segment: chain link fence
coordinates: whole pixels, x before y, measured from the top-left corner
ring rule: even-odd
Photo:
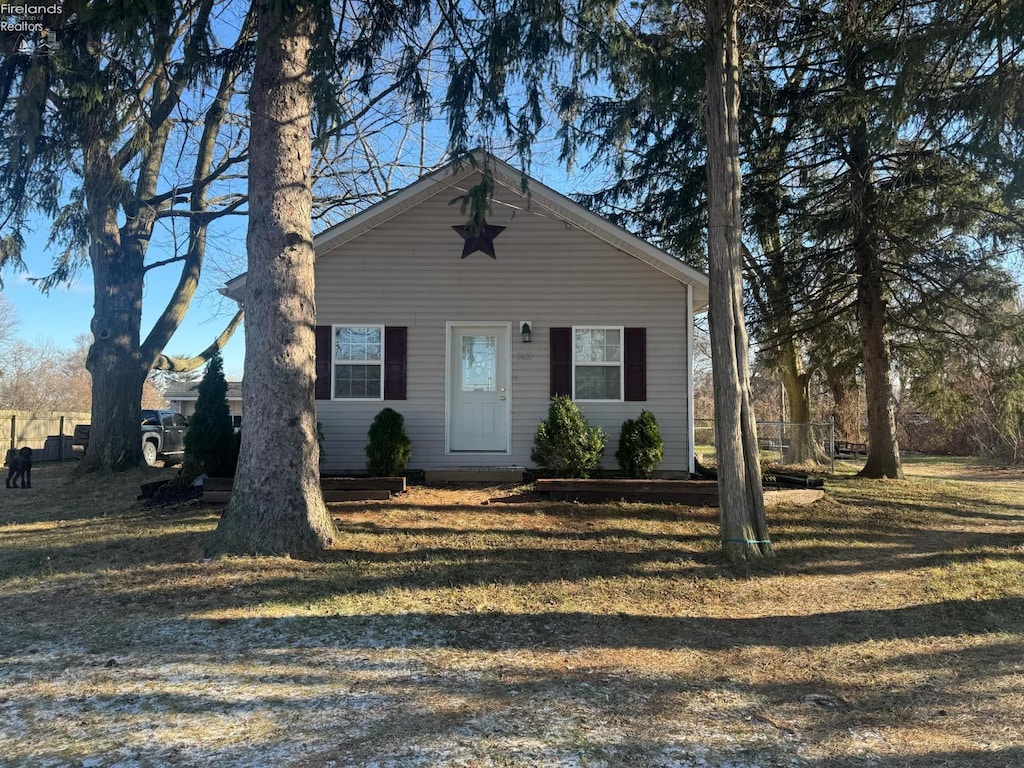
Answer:
[[[814,464],[829,466],[830,472],[834,471],[837,448],[834,423],[802,423],[779,421],[758,421],[757,426],[758,443],[763,461],[784,466]],[[712,460],[715,455],[714,421],[710,419],[695,419],[695,453],[704,460]]]

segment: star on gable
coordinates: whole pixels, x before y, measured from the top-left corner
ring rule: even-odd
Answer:
[[[477,251],[481,251],[496,260],[494,239],[507,227],[487,224],[479,219],[475,219],[466,225],[456,225],[452,227],[465,240],[461,258],[464,259],[469,255]]]

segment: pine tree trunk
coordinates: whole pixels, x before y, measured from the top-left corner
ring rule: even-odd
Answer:
[[[94,275],[94,313],[91,325],[93,337],[86,364],[92,378],[92,410],[89,440],[85,455],[75,472],[119,472],[136,467],[142,462],[141,425],[142,388],[150,366],[140,356],[140,335],[143,289],[143,252],[122,243],[117,214],[120,175],[111,159],[108,144],[96,136],[102,131],[88,124],[82,131],[92,139],[84,143],[84,190],[88,209],[91,240],[91,263]]]
[[[858,400],[855,396],[857,384],[855,375],[839,368],[833,368],[825,367],[826,381],[833,399],[832,416],[835,428],[835,436],[837,440],[856,442],[861,442],[860,419]]]
[[[805,371],[802,361],[793,342],[786,342],[783,346],[781,357],[782,361],[782,380],[787,399],[789,424],[788,447],[785,456],[787,463],[826,462],[827,458],[823,443],[815,438],[814,430],[809,423],[811,419],[811,399],[810,390],[811,374]]]
[[[857,252],[857,260],[859,275],[857,295],[858,324],[864,359],[865,397],[867,408],[868,432],[868,454],[866,462],[859,475],[870,478],[902,478],[903,474],[896,432],[895,410],[891,374],[891,363],[888,340],[886,336],[886,307],[882,289],[881,263],[875,254]]]
[[[753,559],[772,555],[765,516],[755,422],[749,384],[748,343],[742,303],[742,267],[740,203],[741,175],[739,156],[739,71],[736,6],[734,0],[708,0],[706,17],[708,46],[706,123],[708,140],[708,248],[710,283],[710,323],[715,402],[715,429],[720,505],[720,525],[724,551],[731,560]]]
[[[870,478],[902,478],[903,474],[897,441],[889,346],[886,330],[887,314],[885,282],[877,232],[883,224],[873,179],[873,167],[866,115],[858,114],[850,124],[849,155],[852,200],[850,208],[855,220],[853,248],[858,278],[856,299],[859,338],[862,346],[868,425],[868,454],[866,464],[858,475]],[[864,93],[866,86],[867,61],[855,40],[845,48],[847,85],[854,93]]]
[[[309,555],[332,545],[338,533],[323,501],[319,483],[318,452],[314,406],[315,352],[314,348],[313,253],[311,225],[311,119],[312,101],[309,57],[314,21],[312,4],[261,0],[257,6],[257,52],[250,97],[251,122],[249,176],[248,280],[246,290],[246,344],[243,401],[245,417],[240,458],[230,504],[206,546],[209,553]]]
[[[811,375],[806,370],[794,327],[794,291],[779,226],[778,215],[771,211],[763,211],[756,218],[755,226],[766,264],[760,273],[763,298],[760,303],[763,314],[771,325],[778,340],[776,355],[787,399],[789,417],[788,438],[789,445],[783,460],[790,463],[802,463],[808,461],[824,462],[827,458],[822,445],[814,440],[813,429],[806,425],[810,421],[811,407],[810,385]],[[781,177],[781,169],[775,174]]]

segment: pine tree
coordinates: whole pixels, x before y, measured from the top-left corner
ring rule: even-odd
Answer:
[[[359,86],[369,88],[373,63],[400,30],[414,29],[421,19],[424,2],[407,2],[400,5],[369,3],[355,7],[341,21],[350,38],[338,33],[328,0],[254,0],[257,32],[256,56],[250,93],[249,220],[247,243],[249,269],[246,287],[247,336],[243,401],[246,421],[231,501],[215,532],[206,541],[207,552],[309,555],[329,547],[339,535],[325,504],[319,481],[317,427],[314,406],[314,268],[311,165],[314,116],[323,122],[337,117],[339,93],[334,75],[342,62],[363,65],[367,80]],[[404,87],[410,96],[418,93],[414,55],[396,77],[395,88]]]
[[[249,260],[247,314],[246,377],[243,400],[246,421],[231,500],[215,531],[207,541],[207,552],[307,555],[329,547],[338,533],[324,502],[319,481],[316,423],[313,405],[314,377],[313,253],[311,223],[312,192],[310,175],[313,102],[310,56],[317,17],[313,3],[257,1],[258,44],[250,98],[251,126],[249,176],[250,213],[247,242]]]
[[[228,105],[238,93],[251,39],[251,24],[243,23],[231,50],[213,53],[214,0],[157,0],[135,3],[104,1],[55,4],[56,14],[46,22],[58,45],[42,46],[42,40],[0,58],[0,203],[0,267],[23,269],[24,234],[35,229],[39,218],[51,221],[51,240],[62,248],[48,275],[37,282],[44,291],[70,281],[87,265],[92,271],[94,291],[93,338],[86,364],[92,378],[92,420],[89,449],[76,471],[121,471],[137,466],[142,458],[139,432],[142,385],[152,368],[197,368],[225,343],[242,319],[239,312],[211,348],[189,360],[170,360],[162,351],[182,321],[196,289],[204,260],[207,229],[214,218],[237,207],[237,199],[219,200],[210,193],[216,179],[239,158],[221,135],[229,114]],[[145,282],[152,269],[180,266],[176,289],[148,334],[143,334],[142,309]],[[186,246],[170,259],[147,259],[158,221],[172,217],[187,221]]]
[[[208,363],[204,377],[198,386],[198,396],[194,413],[191,418],[185,438],[185,458],[184,475],[193,477],[204,472],[210,476],[221,477],[233,475],[237,461],[236,440],[227,397],[227,383],[224,376],[222,359],[219,353],[215,353]]]

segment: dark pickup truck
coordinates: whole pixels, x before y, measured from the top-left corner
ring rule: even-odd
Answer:
[[[169,457],[178,458],[184,453],[184,437],[188,427],[188,420],[179,413],[165,410],[142,409],[141,414],[141,435],[143,456],[148,466],[153,466],[159,458]],[[73,446],[86,450],[88,445],[90,429],[90,425],[76,425],[74,432]]]

